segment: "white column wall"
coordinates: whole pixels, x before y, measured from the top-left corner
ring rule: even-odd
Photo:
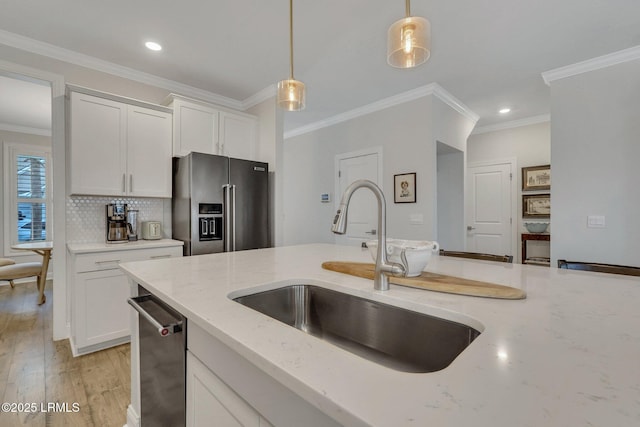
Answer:
[[[552,265],[559,258],[574,260],[640,266],[640,222],[637,215],[640,210],[640,178],[638,172],[640,152],[640,59],[551,82],[551,136],[553,237],[551,249]],[[605,228],[587,228],[588,215],[605,215]]]

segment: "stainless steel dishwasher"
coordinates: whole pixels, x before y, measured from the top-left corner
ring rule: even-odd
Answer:
[[[139,285],[137,297],[130,298],[128,302],[139,314],[138,330],[139,342],[141,415],[141,427],[167,426],[178,427],[185,426],[186,420],[186,320],[182,315]]]

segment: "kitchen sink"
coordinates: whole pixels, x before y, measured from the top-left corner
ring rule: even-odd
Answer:
[[[405,372],[422,373],[438,371],[450,365],[457,356],[479,336],[480,332],[469,326],[449,320],[386,304],[314,285],[299,284],[234,298],[237,302],[309,334],[331,343],[352,353],[392,369]]]

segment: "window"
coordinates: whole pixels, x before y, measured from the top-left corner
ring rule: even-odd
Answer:
[[[50,222],[51,204],[51,151],[49,147],[29,144],[11,143],[5,143],[4,156],[5,185],[4,189],[5,219],[4,224],[5,246],[5,253],[12,253],[11,246],[20,243],[51,240]]]

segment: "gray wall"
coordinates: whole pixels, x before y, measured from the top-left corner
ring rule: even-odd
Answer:
[[[473,121],[461,115],[435,96],[429,95],[424,97],[285,140],[283,154],[284,187],[282,192],[284,215],[281,224],[283,235],[282,245],[317,242],[334,243],[336,238],[329,230],[341,195],[333,194],[336,175],[334,164],[336,155],[374,147],[382,147],[383,171],[382,188],[385,194],[387,205],[387,236],[395,238],[425,240],[435,240],[437,233],[437,151],[435,134],[441,135],[438,140],[451,146],[465,148],[467,137],[474,125]],[[416,203],[394,204],[393,199],[393,175],[398,174],[416,172]],[[320,196],[323,192],[332,194],[333,203],[320,203]],[[414,214],[422,214],[423,224],[411,224],[410,217]],[[457,179],[464,182],[463,169]]]
[[[383,157],[383,188],[387,203],[387,233],[390,237],[410,239],[433,239],[435,219],[435,145],[433,141],[431,125],[432,95],[395,106],[312,132],[287,139],[284,143],[283,234],[283,244],[319,242],[334,242],[335,238],[330,229],[337,202],[342,195],[333,194],[335,178],[334,163],[336,155],[372,147],[382,147]],[[393,204],[393,174],[417,172],[417,203]],[[409,216],[415,213],[423,214],[424,223],[420,225],[409,224]],[[332,193],[333,203],[320,203],[320,193]]]
[[[552,264],[559,258],[640,266],[640,224],[638,220],[640,208],[640,179],[638,173],[640,154],[640,59],[551,82],[551,118],[552,200],[553,232]],[[587,228],[588,215],[604,215],[606,222],[606,228]]]
[[[464,193],[465,167],[464,152],[449,147],[438,141],[437,170],[437,239],[442,249],[460,251],[465,251],[465,226]]]

